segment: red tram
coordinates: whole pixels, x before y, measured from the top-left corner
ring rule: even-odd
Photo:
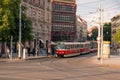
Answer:
[[[64,55],[74,55],[83,54],[96,51],[98,49],[96,47],[98,46],[96,46],[92,43],[91,45],[91,42],[60,42],[58,43],[53,44],[56,45],[55,48],[55,53],[56,53],[58,57],[64,57]],[[94,49],[93,50],[93,48],[94,48]]]

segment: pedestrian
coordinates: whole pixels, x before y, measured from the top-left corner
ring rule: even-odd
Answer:
[[[10,58],[10,50],[8,46],[6,46],[6,57],[9,58]]]
[[[55,56],[55,46],[52,45],[51,48],[52,52],[52,56]]]
[[[48,46],[48,57],[51,57],[51,43],[49,41]]]

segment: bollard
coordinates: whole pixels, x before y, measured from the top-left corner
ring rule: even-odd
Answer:
[[[26,59],[26,49],[24,47],[23,52],[23,59]]]

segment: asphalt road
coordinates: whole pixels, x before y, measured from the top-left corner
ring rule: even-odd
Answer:
[[[8,62],[0,62],[0,80],[120,80],[120,71],[119,69],[115,69],[106,67],[100,66],[91,62],[92,58],[95,54],[88,54],[86,55],[82,55],[73,57],[59,58],[48,58],[33,60],[22,61]]]

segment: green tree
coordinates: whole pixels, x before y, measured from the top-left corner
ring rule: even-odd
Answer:
[[[5,41],[10,41],[10,36],[13,36],[13,40],[17,42],[19,37],[19,10],[20,0],[0,0],[0,41],[7,42]],[[23,12],[25,12],[27,8],[23,6],[22,7],[22,32],[21,30],[22,34],[22,42],[25,42],[32,39],[33,37],[31,33],[32,33],[32,23],[29,18],[27,18],[25,13]]]
[[[10,0],[0,0],[0,41],[6,41],[11,37],[9,36],[10,30],[10,15],[11,15],[9,7],[10,5]]]
[[[112,40],[116,42],[118,44],[120,44],[120,25],[119,23],[118,28],[116,32],[113,36]]]
[[[120,23],[119,22],[120,18],[120,14],[115,16],[110,20],[112,21],[112,25],[114,26],[111,26],[117,29],[113,32],[113,37],[112,38],[113,42],[117,43],[115,44],[120,44]],[[116,32],[116,30],[117,30],[117,31]]]
[[[111,41],[111,23],[104,23],[103,26],[103,40],[106,41]],[[91,36],[88,36],[88,40],[96,40],[98,35],[98,28],[94,29],[93,29],[91,33],[90,32]]]
[[[21,39],[22,37],[22,42],[25,42],[33,39],[33,37],[31,33],[32,33],[32,23],[30,19],[26,16],[25,12],[27,8],[24,6],[22,6],[22,16],[21,20],[22,24],[21,22],[22,25],[21,30],[22,35]],[[20,3],[18,0],[13,0],[14,2],[12,4],[11,10],[13,14],[15,25],[16,26],[12,26],[11,31],[11,35],[14,35],[14,41],[18,41],[18,40],[19,36],[18,38],[19,34],[18,31],[19,33],[19,25],[18,27],[19,23],[19,9],[20,5],[19,7]],[[13,6],[14,5],[16,6]]]
[[[111,41],[111,23],[110,22],[108,23],[104,23],[103,28],[103,40],[106,41]]]

